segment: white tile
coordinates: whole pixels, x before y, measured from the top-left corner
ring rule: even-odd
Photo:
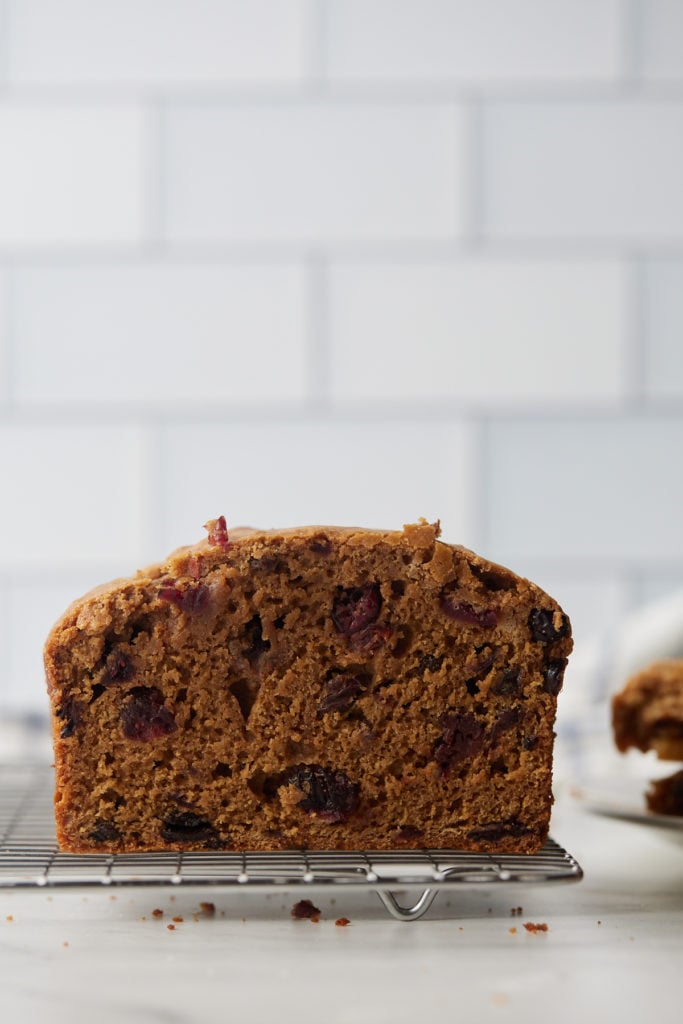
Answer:
[[[683,259],[654,260],[648,262],[645,273],[644,308],[645,358],[646,362],[645,381],[646,392],[650,397],[666,399],[683,397]]]
[[[141,433],[133,427],[100,426],[96,423],[80,426],[35,423],[0,425],[0,477],[4,499],[0,504],[0,568],[79,567],[94,562],[128,560],[134,569],[142,553],[143,516],[146,511],[143,474],[145,463]]]
[[[298,80],[304,69],[308,5],[306,0],[100,0],[96,3],[86,0],[15,0],[9,3],[8,26],[9,50],[9,79],[12,84],[130,84],[245,83]]]
[[[666,570],[652,573],[646,572],[640,582],[637,592],[638,605],[644,608],[672,598],[680,597],[683,592],[683,567],[679,567],[678,571],[671,571],[667,573]]]
[[[483,230],[492,237],[551,237],[615,239],[622,240],[683,238],[683,130],[683,103],[644,101],[529,102],[492,104],[485,112],[483,134]]]
[[[420,104],[385,105],[372,103],[285,103],[242,106],[176,106],[168,113],[166,135],[167,183],[167,237],[171,240],[355,240],[449,238],[461,228],[460,192],[463,154],[459,111],[447,106]]]
[[[603,639],[622,619],[628,608],[628,595],[623,581],[617,571],[601,571],[573,573],[571,565],[561,568],[538,564],[533,559],[518,562],[514,569],[533,581],[558,601],[571,620],[575,649],[585,648],[597,639]]]
[[[503,561],[544,558],[574,560],[575,570],[596,563],[596,569],[611,564],[660,568],[683,558],[683,474],[679,470],[683,439],[683,417],[640,417],[513,420],[502,419],[489,428],[488,495],[488,536],[494,555]]]
[[[4,580],[0,580],[0,650],[6,653],[9,649],[12,632],[9,620],[9,597],[8,588]],[[9,659],[6,655],[0,662],[0,714],[6,708],[9,702],[9,697],[11,682],[11,673]],[[2,746],[0,739],[0,753],[4,753]]]
[[[246,405],[262,402],[293,403],[303,399],[306,386],[306,284],[303,269],[293,265],[126,264],[15,270],[13,319],[15,390],[17,401],[30,405],[115,404],[135,403],[178,409],[179,405],[218,402]]]
[[[385,265],[333,264],[328,285],[332,396],[339,402],[417,400],[427,402],[451,399],[484,406],[527,406],[529,401],[551,404],[567,402],[613,402],[623,391],[622,361],[625,336],[625,284],[621,268],[611,261],[462,261],[450,263]]]
[[[10,387],[8,351],[9,343],[9,314],[8,291],[8,281],[7,274],[0,269],[0,403],[8,396]]]
[[[294,423],[281,421],[240,425],[179,425],[166,430],[164,458],[167,467],[162,504],[165,520],[162,532],[168,549],[203,537],[202,523],[223,513],[230,524],[269,528],[313,524],[356,525],[395,529],[422,516],[431,521],[440,517],[445,540],[477,546],[472,469],[472,437],[464,423],[435,424],[395,420],[378,422],[357,420],[330,422],[314,420]]]
[[[145,120],[141,111],[134,106],[48,105],[43,106],[8,102],[0,105],[0,245],[23,246],[136,243],[144,233],[146,160]]]
[[[402,80],[507,81],[514,82],[603,80],[615,77],[619,60],[618,0],[327,0],[327,47],[329,76],[339,80]]]
[[[680,81],[683,77],[683,5],[680,0],[639,0],[638,6],[639,52],[638,70],[644,79],[652,81]]]

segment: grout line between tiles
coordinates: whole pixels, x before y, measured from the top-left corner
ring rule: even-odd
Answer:
[[[386,240],[319,239],[315,244],[316,254],[326,261],[423,265],[443,261],[464,262],[472,257],[471,239],[467,237],[444,237],[429,239],[410,238]],[[311,259],[311,239],[293,238],[285,241],[239,241],[163,240],[163,249],[154,255],[154,259],[168,265],[201,264],[271,265]],[[542,238],[518,237],[506,239],[490,237],[477,238],[477,255],[481,258],[504,261],[536,261],[545,263],[619,261],[635,247],[619,240],[593,237],[579,239],[557,236]],[[125,245],[31,247],[13,248],[0,242],[0,262],[18,268],[80,268],[84,266],[137,266],[149,260],[149,254],[138,244]],[[654,257],[683,258],[683,232],[679,239],[643,238],[638,241],[638,252]],[[164,220],[163,180],[157,202],[159,209],[153,220]]]

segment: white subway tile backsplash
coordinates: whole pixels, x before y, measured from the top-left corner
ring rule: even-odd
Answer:
[[[334,81],[404,81],[529,82],[605,80],[616,78],[619,58],[619,0],[326,0],[328,75]]]
[[[652,259],[646,265],[644,278],[645,390],[651,400],[683,398],[683,259]]]
[[[683,81],[683,5],[680,0],[638,0],[638,25],[640,33],[638,44],[638,70],[643,79],[656,82]]]
[[[41,711],[45,705],[40,654],[45,633],[70,599],[101,579],[128,572],[203,534],[202,522],[224,512],[232,524],[283,526],[316,521],[400,527],[405,519],[441,517],[445,540],[460,541],[536,580],[567,607],[584,660],[595,634],[608,635],[630,606],[683,583],[683,479],[677,469],[683,444],[683,3],[674,0],[98,0],[0,0],[0,435],[0,648],[0,708]]]
[[[285,263],[275,266],[260,264],[153,264],[19,268],[15,271],[13,295],[14,389],[16,402],[34,407],[133,403],[176,411],[186,405],[228,402],[238,407],[270,402],[282,404],[298,403],[305,397],[307,376],[306,327],[306,280],[303,268]]]
[[[469,427],[461,421],[439,424],[406,420],[350,420],[269,421],[250,424],[192,424],[169,426],[164,432],[163,538],[166,549],[202,537],[201,523],[224,513],[229,524],[271,528],[311,524],[359,525],[398,529],[422,516],[431,521],[441,518],[445,540],[477,546],[477,530],[473,497],[472,440]]]
[[[484,233],[491,238],[596,238],[613,242],[683,239],[683,102],[627,101],[495,102],[485,110],[483,124],[482,180]]]
[[[680,527],[683,504],[683,475],[677,469],[683,449],[683,418],[662,416],[594,417],[496,421],[490,426],[488,437],[488,536],[493,556],[505,561],[542,558],[574,562],[585,567],[595,559],[599,567],[610,563],[631,566],[668,567],[683,560],[683,533]]]
[[[141,547],[147,504],[144,483],[145,459],[143,441],[139,430],[131,426],[109,427],[94,421],[84,426],[49,423],[0,423],[0,478],[5,499],[0,503],[0,568],[83,568],[94,562],[137,562],[144,554]]]
[[[144,235],[147,163],[145,121],[141,110],[131,105],[36,105],[7,101],[0,104],[0,246],[13,247],[131,244],[139,242]]]
[[[450,400],[487,407],[527,407],[530,401],[550,406],[566,403],[614,403],[624,392],[623,366],[626,331],[626,284],[621,266],[611,261],[511,260],[479,259],[454,262],[386,265],[333,263],[328,282],[331,395],[339,402],[418,401]]]
[[[463,139],[461,111],[444,105],[354,103],[286,102],[235,106],[185,104],[171,108],[166,121],[166,238],[171,241],[329,241],[451,238],[462,230],[463,212],[459,195],[462,184]]]
[[[301,78],[305,70],[309,7],[308,0],[98,0],[97,4],[86,0],[9,0],[7,23],[10,41],[9,78],[11,85],[142,84],[173,86],[199,84],[291,82]]]

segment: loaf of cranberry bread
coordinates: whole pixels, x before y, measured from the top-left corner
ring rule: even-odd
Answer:
[[[679,769],[671,775],[651,782],[648,790],[645,795],[648,810],[654,813],[671,816],[683,816],[683,770]]]
[[[548,835],[556,703],[572,642],[569,621],[555,601],[533,584],[459,546],[439,542],[439,527],[422,521],[398,531],[314,527],[277,531],[227,530],[224,517],[207,524],[208,538],[176,552],[163,563],[97,589],[73,604],[49,634],[44,654],[52,709],[56,776],[55,808],[59,843],[66,851],[91,851],[460,848],[481,851],[537,852]]]
[[[630,678],[622,690],[612,698],[612,721],[615,743],[619,750],[624,752],[630,748],[635,748],[643,752],[654,751],[660,760],[683,760],[683,659],[667,659],[653,663]]]
[[[683,659],[671,658],[654,662],[631,677],[620,692],[612,698],[612,722],[615,744],[622,753],[632,748],[645,752],[653,751],[661,761],[683,761]],[[683,770],[679,770],[666,777],[652,781],[645,795],[646,806],[651,812],[666,815],[683,816]]]

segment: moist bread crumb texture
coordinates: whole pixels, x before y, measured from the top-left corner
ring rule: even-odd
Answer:
[[[552,758],[556,704],[572,642],[569,620],[554,600],[533,584],[463,548],[440,542],[438,524],[418,523],[397,531],[313,527],[281,531],[227,530],[223,517],[208,524],[207,539],[132,577],[100,587],[72,605],[50,633],[44,652],[52,714],[56,775],[55,809],[59,844],[70,852],[214,849],[218,850],[459,848],[483,851],[536,852],[546,839],[552,801]]]
[[[683,659],[672,658],[654,662],[630,678],[622,690],[612,698],[612,725],[616,746],[622,753],[634,747],[643,752],[653,751],[660,761],[683,761]],[[652,781],[644,798],[647,806],[652,813],[679,816],[683,815],[683,768],[669,776]]]
[[[633,747],[643,752],[653,750],[660,760],[683,760],[683,659],[664,659],[653,663],[631,677],[621,691],[615,695],[612,701],[612,722],[615,742],[618,749],[623,752]]]

